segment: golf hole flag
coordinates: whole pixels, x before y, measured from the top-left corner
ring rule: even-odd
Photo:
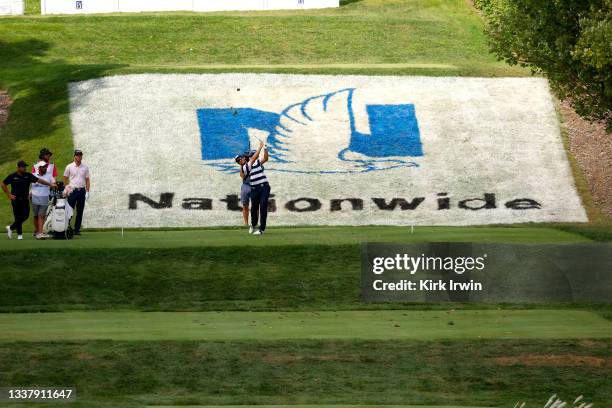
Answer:
[[[270,158],[264,167],[272,188],[270,221],[271,225],[464,225],[587,220],[572,179],[547,81],[539,78],[502,78],[330,76],[254,74],[146,75],[104,77],[70,85],[71,119],[75,144],[85,151],[85,160],[92,170],[92,194],[87,219],[88,227],[176,227],[236,225],[241,223],[239,196],[241,180],[233,157],[257,146],[260,140],[266,140]]]

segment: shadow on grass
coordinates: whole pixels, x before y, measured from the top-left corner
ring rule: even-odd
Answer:
[[[100,76],[109,70],[123,67],[119,64],[89,65],[69,64],[62,60],[45,61],[44,58],[51,47],[50,43],[37,40],[27,40],[15,42],[5,42],[0,40],[0,87],[7,89],[13,101],[8,122],[0,131],[0,168],[19,159],[33,160],[41,146],[33,147],[30,152],[26,142],[38,139],[44,139],[57,144],[57,146],[48,145],[52,149],[63,148],[71,144],[68,116],[69,112],[68,83]]]
[[[340,0],[340,6],[346,6],[354,3],[358,3],[362,1],[363,0]]]

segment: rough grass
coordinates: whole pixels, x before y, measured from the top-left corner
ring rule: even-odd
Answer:
[[[111,342],[103,341],[81,342],[7,343],[0,347],[0,384],[31,385],[51,384],[76,386],[78,401],[70,407],[134,407],[147,405],[310,404],[411,404],[512,407],[518,400],[530,406],[542,406],[555,391],[568,401],[582,395],[597,406],[605,407],[612,392],[612,365],[592,365],[589,361],[609,358],[612,340],[606,340],[436,341],[427,342],[409,341],[194,342]],[[585,363],[577,365],[571,356],[582,356]],[[532,356],[558,356],[551,362]],[[515,364],[504,364],[509,359],[515,359]],[[35,405],[43,407],[58,406],[51,404]]]

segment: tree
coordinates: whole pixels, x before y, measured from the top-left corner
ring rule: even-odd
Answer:
[[[476,4],[482,11],[486,19],[486,32],[490,40],[491,50],[501,59],[512,65],[518,64],[531,69],[533,73],[542,74],[548,78],[552,89],[560,99],[569,99],[578,114],[589,120],[604,120],[610,133],[612,128],[612,0],[477,0]]]

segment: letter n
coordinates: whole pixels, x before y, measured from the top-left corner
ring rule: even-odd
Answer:
[[[134,210],[138,208],[138,202],[140,201],[146,204],[155,209],[172,208],[174,193],[164,193],[160,194],[160,198],[158,202],[157,202],[152,199],[147,197],[142,194],[136,193],[138,194],[129,194],[129,209]]]
[[[342,203],[346,201],[350,203],[351,205],[352,210],[363,210],[363,200],[355,198],[349,198],[345,199],[332,199],[331,202],[331,211],[341,211],[342,209]]]

